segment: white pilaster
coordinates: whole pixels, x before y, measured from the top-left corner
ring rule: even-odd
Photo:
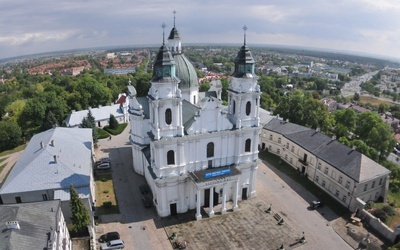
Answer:
[[[234,202],[233,211],[237,211],[238,209],[238,193],[239,187],[239,183],[238,179],[235,183],[234,192],[234,198],[233,196]]]
[[[212,217],[214,216],[214,206],[213,202],[214,200],[214,187],[210,187],[209,205],[209,216]]]
[[[222,207],[221,212],[222,214],[226,213],[226,183],[224,183],[223,186],[223,194]]]
[[[201,207],[200,206],[201,202],[200,204],[201,198],[201,189],[197,189],[197,193],[196,208],[196,220],[200,220],[202,219],[201,210],[200,211]]]

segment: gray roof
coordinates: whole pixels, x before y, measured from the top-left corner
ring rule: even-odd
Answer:
[[[196,114],[200,109],[198,106],[194,105],[189,102],[185,100],[182,100],[182,114],[183,112],[182,118],[184,127],[186,133],[186,129],[190,127],[190,125],[194,122],[194,118]]]
[[[320,159],[334,167],[341,172],[359,183],[369,180],[378,176],[389,174],[390,171],[366,156],[358,152],[323,134],[312,129],[274,118],[263,127],[266,129],[281,134],[286,138],[300,146]]]
[[[99,121],[107,120],[109,119],[111,114],[115,117],[117,118],[124,115],[120,107],[120,104],[114,104],[110,106],[103,106],[96,108],[90,108],[90,110],[96,122]],[[79,111],[73,111],[65,120],[67,126],[72,127],[77,126],[82,122],[83,118],[87,117],[89,110],[83,110]]]
[[[138,97],[136,98],[138,102],[142,107],[142,109],[146,119],[150,119],[150,118],[149,101],[147,97]]]
[[[198,88],[198,79],[197,74],[194,67],[187,57],[183,54],[179,54],[174,56],[174,58],[176,65],[176,76],[181,80],[179,84],[179,89],[183,90],[185,89],[194,88]]]
[[[48,201],[32,203],[26,203],[7,205],[0,205],[0,249],[47,249],[48,245],[48,238],[53,239],[54,231],[57,227],[57,217],[60,206],[60,200],[54,200],[52,201]],[[10,221],[17,221],[21,229],[6,229],[6,222]]]
[[[287,134],[294,133],[307,130],[310,130],[310,128],[309,128],[292,123],[276,118],[274,118],[268,122],[264,127],[265,129],[273,131],[277,133],[285,135]]]
[[[31,140],[13,168],[0,190],[0,194],[14,193],[41,190],[54,190],[67,188],[71,185],[77,187],[88,186],[90,182],[90,177],[92,169],[92,129],[84,128],[67,128],[57,127],[35,135]],[[43,141],[43,148],[40,146]],[[56,163],[53,156],[56,156]]]

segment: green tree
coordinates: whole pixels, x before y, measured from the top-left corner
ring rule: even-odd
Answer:
[[[201,84],[200,84],[199,88],[199,92],[205,92],[209,90],[210,88],[210,83],[207,81],[205,81]]]
[[[116,129],[118,128],[119,124],[115,117],[113,116],[115,115],[110,114],[109,123],[109,127],[112,129]]]
[[[4,119],[9,121],[16,122],[18,121],[21,114],[22,113],[25,106],[25,101],[23,100],[17,100],[13,102],[6,106],[5,110],[7,114],[7,117],[3,117]]]
[[[71,184],[70,186],[70,205],[72,217],[71,218],[73,225],[72,231],[76,233],[85,232],[83,231],[87,229],[87,227],[90,223],[90,218],[89,213],[82,200],[80,199],[78,194],[75,189]]]
[[[366,141],[371,130],[375,127],[382,122],[383,122],[378,114],[375,113],[370,111],[367,111],[362,113],[357,116],[357,125],[355,133],[361,138],[359,139]]]
[[[57,119],[54,114],[50,111],[49,110],[44,121],[42,125],[42,130],[44,131],[55,127],[59,125]]]
[[[336,128],[343,131],[343,128],[346,128],[348,132],[354,132],[355,126],[356,126],[357,116],[354,110],[349,108],[348,109],[340,110],[338,110],[333,113],[333,117],[336,124]],[[342,136],[347,136],[348,134],[344,135]]]
[[[360,96],[359,93],[355,92],[357,93],[354,93],[353,101],[354,100],[355,101],[359,101],[360,100]]]
[[[22,137],[21,139],[22,134],[21,129],[16,122],[2,121],[0,121],[0,152],[6,150],[8,150],[20,145],[22,142]]]
[[[92,129],[92,133],[93,143],[96,145],[98,141],[98,129],[96,126],[95,118],[93,116],[90,110],[89,109],[87,116],[83,118],[81,124],[78,126],[81,128],[90,128]]]

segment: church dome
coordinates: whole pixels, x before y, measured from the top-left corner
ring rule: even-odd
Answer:
[[[181,80],[179,84],[179,87],[181,90],[194,88],[198,88],[198,79],[196,71],[194,67],[187,57],[183,54],[178,54],[174,56],[174,58],[176,66],[176,76]]]

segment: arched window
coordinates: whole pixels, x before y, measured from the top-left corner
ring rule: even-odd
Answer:
[[[172,150],[171,150],[167,152],[167,165],[174,165],[175,163],[174,151]]]
[[[245,142],[245,152],[250,152],[251,150],[251,139],[247,139]]]
[[[214,157],[214,144],[215,143],[211,142],[207,144],[207,158]]]
[[[235,114],[235,107],[236,109],[235,104],[235,100],[233,100],[232,104],[233,108],[232,106],[233,111],[232,109],[232,114]]]
[[[249,116],[251,112],[251,103],[249,100],[246,104],[246,115]]]
[[[167,108],[169,109],[166,109],[165,114],[165,121],[167,125],[170,125],[172,122],[172,113],[171,109]]]

